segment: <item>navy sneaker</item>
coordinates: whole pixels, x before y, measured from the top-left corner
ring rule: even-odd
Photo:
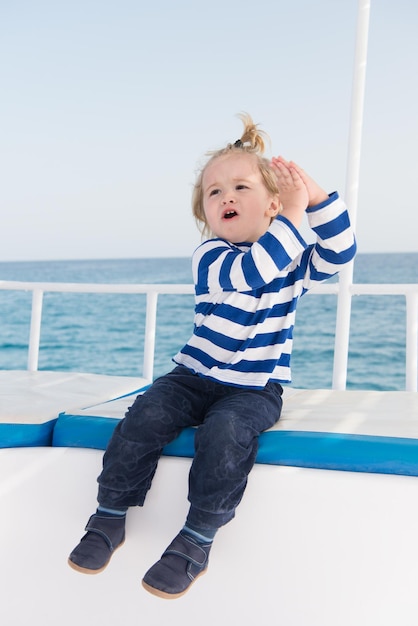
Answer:
[[[183,595],[197,578],[206,572],[209,554],[212,543],[201,544],[191,536],[181,531],[164,552],[160,560],[149,569],[142,580],[142,585],[149,592],[164,599],[174,599]]]
[[[124,543],[125,537],[125,516],[115,517],[105,516],[95,513],[90,518],[85,529],[87,533],[69,556],[68,563],[72,568],[80,572],[88,574],[94,574],[102,572],[108,564],[114,551]]]

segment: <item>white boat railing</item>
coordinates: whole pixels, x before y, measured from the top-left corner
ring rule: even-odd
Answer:
[[[164,294],[194,294],[193,284],[111,284],[0,281],[0,290],[32,292],[32,304],[28,350],[27,370],[34,371],[38,369],[42,317],[43,295],[47,292],[54,292],[124,294],[146,294],[146,303],[144,345],[143,377],[149,380],[153,380],[158,296]],[[405,322],[406,334],[405,390],[416,392],[418,387],[418,284],[354,284],[349,285],[350,296],[379,295],[379,296],[392,295],[404,296],[406,303],[406,318]],[[323,283],[308,294],[339,294],[340,288],[339,283]],[[346,380],[346,371],[340,371],[342,365],[334,361],[333,388],[341,388],[340,380]],[[338,324],[336,328],[335,344],[349,345],[345,337],[339,337]],[[348,359],[344,358],[340,363],[345,364]]]

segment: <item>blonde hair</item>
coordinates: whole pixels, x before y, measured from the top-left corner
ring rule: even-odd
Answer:
[[[204,211],[203,202],[203,192],[202,185],[204,173],[209,164],[219,157],[230,154],[245,154],[254,155],[258,167],[267,190],[273,195],[278,195],[278,189],[275,175],[270,165],[270,161],[263,156],[265,148],[264,138],[268,138],[267,134],[263,131],[258,129],[258,125],[254,123],[250,115],[243,113],[238,116],[242,121],[244,126],[244,130],[242,136],[236,142],[216,151],[211,151],[206,154],[210,157],[198,174],[194,187],[192,195],[192,211],[198,227],[203,237],[211,237],[213,234],[210,230]]]

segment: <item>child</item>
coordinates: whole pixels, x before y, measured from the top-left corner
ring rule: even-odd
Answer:
[[[336,192],[328,195],[299,166],[280,157],[269,160],[262,157],[264,149],[263,134],[247,115],[242,117],[245,128],[241,139],[212,154],[198,177],[193,194],[193,213],[207,238],[192,256],[196,298],[194,331],[192,337],[174,358],[176,366],[170,373],[156,380],[144,395],[138,396],[116,428],[104,455],[102,472],[99,477],[98,508],[88,521],[85,535],[69,557],[70,567],[85,573],[98,573],[106,567],[114,550],[123,544],[125,536],[125,518],[128,507],[143,504],[155,472],[162,449],[186,427],[196,426],[195,453],[189,476],[189,511],[185,524],[159,560],[146,573],[142,583],[147,591],[164,598],[177,598],[186,592],[195,579],[206,571],[210,549],[217,530],[232,519],[245,490],[248,475],[255,461],[260,433],[274,425],[280,417],[282,402],[282,383],[290,382],[290,359],[296,307],[299,298],[309,289],[335,273],[354,257],[356,246],[345,205]],[[305,212],[317,239],[315,245],[307,245],[298,231]]]

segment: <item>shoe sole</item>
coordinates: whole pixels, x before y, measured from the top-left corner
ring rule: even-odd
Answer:
[[[158,597],[165,599],[176,599],[186,594],[194,583],[196,582],[196,580],[206,573],[207,569],[206,567],[202,572],[199,573],[185,590],[181,592],[177,593],[168,593],[163,591],[148,584],[142,579],[142,585],[146,591]]]
[[[70,567],[77,572],[89,575],[93,575],[98,574],[104,571],[108,565],[113,555],[119,548],[123,546],[124,542],[123,540],[111,554],[108,560],[101,568],[97,569],[91,569],[80,566],[73,562],[69,558],[67,562]]]

